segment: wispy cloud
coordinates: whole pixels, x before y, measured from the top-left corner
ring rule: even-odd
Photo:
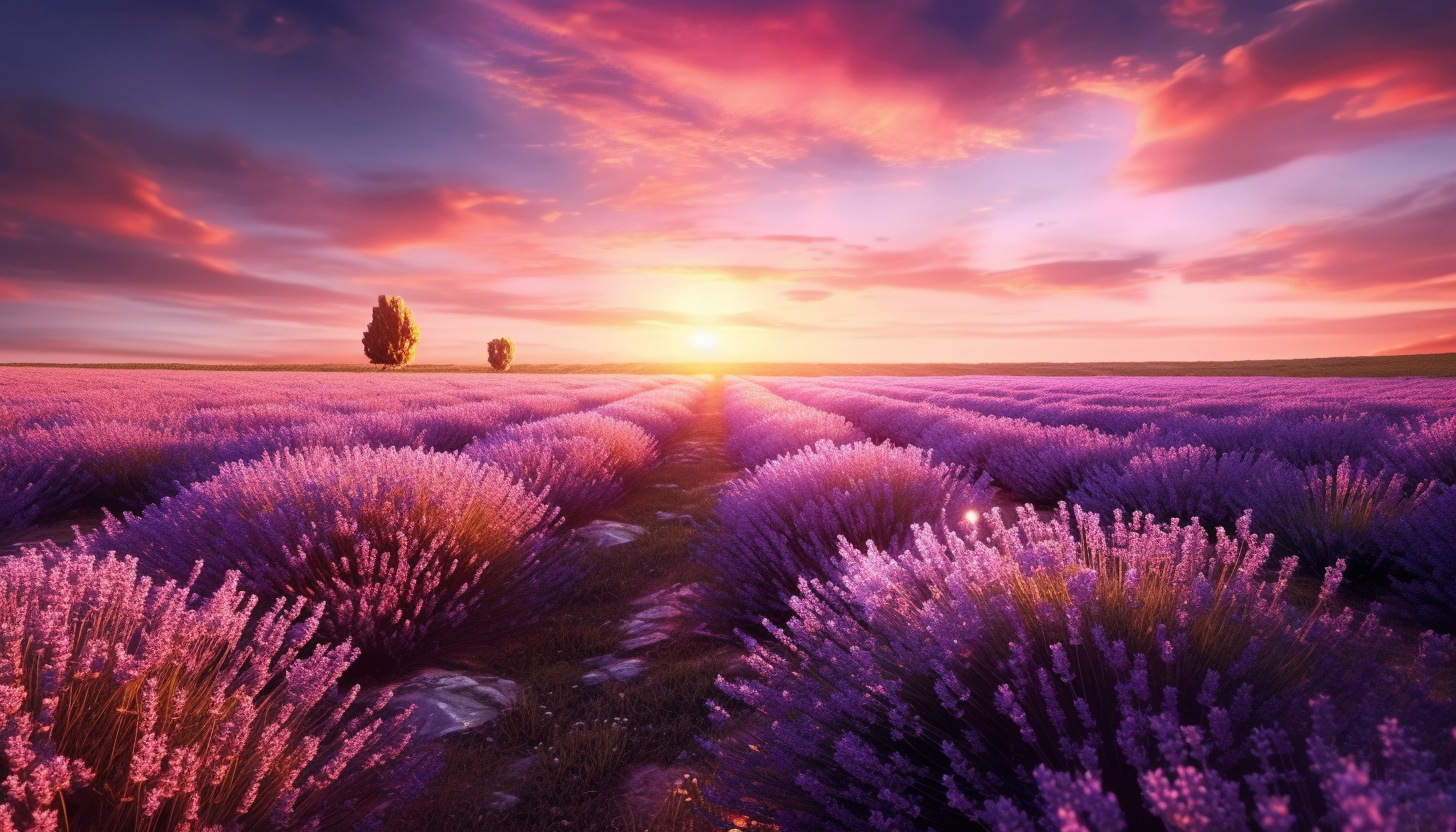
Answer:
[[[1398,292],[1407,297],[1424,295],[1450,298],[1456,291],[1456,176],[1448,176],[1354,214],[1312,222],[1291,224],[1257,233],[1243,241],[1240,252],[1201,259],[1178,268],[1184,279],[1197,282],[1214,281],[1263,280],[1293,285],[1307,292]]]

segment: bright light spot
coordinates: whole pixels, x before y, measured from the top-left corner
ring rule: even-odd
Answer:
[[[710,352],[716,349],[718,345],[718,339],[714,332],[703,330],[699,330],[692,333],[688,340],[690,346],[695,350],[703,352]]]
[[[974,524],[974,523],[978,522],[980,516],[978,512],[974,510],[968,510],[964,516],[966,522]]]

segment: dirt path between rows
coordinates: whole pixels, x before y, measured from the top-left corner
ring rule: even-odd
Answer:
[[[503,677],[516,683],[516,703],[493,722],[437,741],[442,765],[418,798],[400,809],[385,828],[393,832],[469,830],[517,831],[555,829],[674,832],[715,828],[696,818],[677,783],[701,768],[696,738],[709,729],[704,702],[715,694],[714,681],[741,653],[734,645],[698,634],[687,593],[706,573],[690,560],[690,549],[715,502],[719,486],[738,473],[724,458],[720,381],[712,384],[696,421],[665,445],[662,462],[626,500],[594,525],[604,544],[592,549],[595,566],[572,603],[532,627],[513,643],[479,645],[452,655],[447,666],[460,671]]]

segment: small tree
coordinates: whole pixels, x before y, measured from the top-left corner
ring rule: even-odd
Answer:
[[[514,343],[508,338],[501,337],[491,340],[488,344],[488,362],[495,370],[502,371],[508,370],[512,363],[514,355]]]
[[[419,337],[419,328],[413,321],[411,312],[400,297],[380,295],[378,305],[372,309],[372,319],[364,333],[362,341],[365,353],[371,363],[389,366],[400,366],[412,362]]]

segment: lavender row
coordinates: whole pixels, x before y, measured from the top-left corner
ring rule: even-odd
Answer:
[[[595,408],[595,413],[635,424],[661,443],[683,428],[696,413],[706,394],[707,381],[705,377],[675,379],[658,388],[615,400]]]
[[[865,440],[866,435],[841,416],[825,412],[774,394],[759,384],[729,376],[725,381],[722,412],[726,433],[726,453],[731,464],[743,468],[751,468],[769,460],[825,440],[838,444],[847,444]]]
[[[711,796],[728,808],[786,830],[1073,829],[1448,829],[1456,822],[1455,712],[1439,683],[1453,671],[1449,639],[1426,636],[1413,653],[1371,615],[1361,620],[1335,603],[1343,563],[1329,570],[1314,607],[1297,611],[1284,597],[1295,563],[1286,559],[1271,577],[1272,540],[1253,536],[1248,518],[1210,540],[1203,528],[1118,519],[1110,526],[1064,511],[1047,521],[1028,510],[1009,528],[995,513],[965,536],[921,525],[905,548],[845,545],[826,576],[800,579],[788,624],[749,644],[754,677],[719,683],[732,705],[719,709],[718,777]]]
[[[221,585],[233,571],[242,574],[242,588],[268,603],[296,595],[323,606],[318,637],[331,643],[349,639],[363,651],[363,664],[369,672],[386,673],[424,653],[474,614],[510,622],[526,612],[516,606],[549,569],[559,549],[556,512],[502,470],[463,456],[411,448],[355,448],[339,452],[319,448],[270,454],[257,461],[226,463],[217,477],[193,485],[138,514],[106,519],[101,529],[74,544],[79,551],[113,552],[136,557],[154,575],[178,577],[199,569],[197,585],[204,593]]]
[[[1356,578],[1382,580],[1389,576],[1420,598],[1421,617],[1430,625],[1449,628],[1456,618],[1440,600],[1456,597],[1456,590],[1444,590],[1445,563],[1456,557],[1456,549],[1440,541],[1456,540],[1456,513],[1443,510],[1454,487],[1433,479],[1410,478],[1386,462],[1345,458],[1299,467],[1270,452],[1222,452],[1204,445],[1159,446],[1167,438],[1150,429],[1123,438],[1078,426],[1053,426],[892,399],[811,382],[779,381],[774,386],[782,393],[846,416],[873,435],[933,450],[937,458],[985,473],[1012,493],[1047,505],[1065,499],[1106,515],[1116,508],[1228,527],[1247,509],[1253,509],[1256,530],[1274,533],[1283,552],[1298,556],[1315,575],[1343,558]],[[1425,449],[1433,456],[1454,448],[1433,440]]]
[[[498,431],[463,454],[394,447],[309,448],[266,453],[258,461],[226,463],[215,478],[189,487],[136,516],[113,519],[65,550],[49,543],[0,562],[0,735],[8,748],[0,767],[8,785],[0,804],[0,828],[270,829],[361,828],[364,817],[382,808],[402,773],[389,770],[408,744],[407,713],[383,720],[388,690],[366,703],[337,683],[347,674],[389,677],[465,626],[477,637],[524,624],[562,591],[577,569],[550,483],[628,483],[657,459],[657,440],[681,428],[705,385],[688,380],[607,404],[593,412],[554,416]],[[564,462],[502,452],[513,445],[566,452]]]
[[[1080,426],[1048,426],[1022,419],[982,415],[947,407],[909,402],[807,380],[764,381],[765,385],[778,394],[842,416],[872,436],[932,450],[938,458],[986,474],[1017,497],[1050,505],[1064,498],[1090,470],[1101,465],[1119,467],[1134,456],[1153,447],[1158,437],[1149,430],[1123,437]]]
[[[442,404],[424,410],[390,409],[349,413],[294,405],[286,409],[194,407],[190,418],[173,418],[174,425],[96,418],[27,428],[0,440],[0,534],[11,533],[33,522],[38,515],[55,514],[80,499],[126,507],[140,507],[184,484],[207,479],[225,462],[260,458],[264,453],[319,447],[339,449],[359,445],[457,450],[507,424],[603,405],[648,387],[661,390],[660,381],[623,380],[557,389],[561,385],[526,382],[513,394],[508,386],[496,385],[496,390],[507,394],[493,400]],[[260,387],[259,381],[235,385],[239,395]],[[327,374],[311,374],[310,381],[329,382],[333,377]],[[252,374],[248,378],[272,378],[267,374]]]
[[[487,375],[473,374],[403,375],[374,373],[150,371],[0,368],[0,386],[8,392],[0,408],[0,432],[15,432],[33,427],[53,427],[80,421],[120,421],[186,430],[226,427],[253,430],[310,421],[326,415],[378,412],[411,412],[505,399],[521,395],[565,394],[588,408],[667,383],[670,377],[614,375]]]
[[[565,524],[608,506],[657,459],[658,443],[637,425],[601,414],[597,412],[557,416],[505,429],[457,454],[413,448],[315,448],[266,454],[259,461],[226,463],[216,477],[187,488],[138,514],[107,519],[99,531],[80,540],[76,548],[137,556],[152,573],[181,577],[198,568],[197,584],[204,592],[220,585],[233,570],[242,575],[242,588],[268,601],[296,595],[323,605],[319,636],[326,641],[349,639],[362,650],[361,668],[385,675],[421,658],[468,623],[476,633],[500,633],[526,624],[572,585],[580,565],[561,532]],[[688,383],[641,394],[626,401],[645,423],[662,424],[679,418],[680,387],[702,386]]]
[[[954,376],[921,378],[895,377],[858,377],[823,381],[871,390],[888,396],[964,408],[989,414],[1029,418],[1049,424],[1082,424],[1080,414],[1113,417],[1122,410],[1191,414],[1215,418],[1277,414],[1294,417],[1375,414],[1394,420],[1431,414],[1450,415],[1456,407],[1456,383],[1449,379],[1415,378],[1396,379],[1247,377],[1077,377]]]
[[[507,471],[531,492],[557,508],[567,525],[576,525],[618,502],[659,459],[659,442],[681,429],[693,415],[705,391],[703,382],[688,381],[622,399],[589,412],[565,414],[515,425],[476,440],[462,454]]]
[[[984,510],[993,497],[987,480],[965,481],[960,467],[932,463],[927,451],[865,441],[839,445],[825,438],[812,446],[769,460],[727,484],[721,492],[706,534],[695,553],[718,577],[703,606],[704,614],[725,633],[737,628],[758,631],[763,622],[782,623],[791,613],[790,600],[801,577],[824,578],[842,542],[897,547],[907,541],[913,524],[956,522],[968,512]]]
[[[1005,377],[957,377],[945,379],[837,379],[818,382],[836,389],[873,393],[891,398],[950,407],[991,416],[1025,419],[1053,426],[1083,425],[1110,434],[1130,434],[1150,425],[1165,434],[1164,444],[1204,444],[1222,452],[1272,452],[1299,467],[1337,461],[1344,457],[1377,459],[1414,478],[1456,481],[1456,383],[1443,379],[1181,379],[1048,379],[1007,381]]]

